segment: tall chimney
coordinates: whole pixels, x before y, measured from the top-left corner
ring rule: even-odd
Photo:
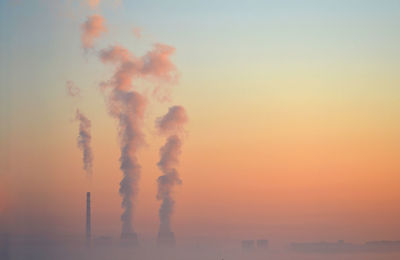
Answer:
[[[89,242],[91,238],[91,209],[90,192],[87,192],[86,197],[86,202],[87,206],[86,209],[86,238],[87,242]]]

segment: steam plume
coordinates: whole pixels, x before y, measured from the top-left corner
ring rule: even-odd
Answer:
[[[188,121],[188,118],[185,110],[184,107],[180,106],[172,106],[171,108],[170,106],[168,113],[161,117],[156,120],[156,126],[160,133],[161,134],[166,135],[171,134],[182,133],[183,129],[183,125]]]
[[[134,201],[137,194],[141,167],[137,159],[137,152],[139,148],[144,142],[144,136],[142,131],[143,119],[146,106],[146,101],[144,97],[136,91],[132,90],[133,86],[132,83],[134,79],[147,77],[151,77],[164,80],[168,80],[172,78],[175,72],[175,67],[169,59],[169,55],[173,53],[173,48],[169,46],[160,44],[156,44],[153,50],[141,57],[136,57],[126,49],[120,46],[112,46],[101,51],[99,55],[103,63],[109,63],[116,66],[115,72],[111,79],[103,84],[104,87],[110,87],[111,91],[108,100],[109,109],[110,115],[119,120],[120,150],[121,148],[120,168],[123,173],[123,178],[121,182],[119,191],[122,197],[122,206],[124,210],[121,216],[122,224],[122,229],[121,238],[128,238],[137,240],[132,223]]]
[[[82,31],[81,39],[83,48],[86,52],[89,49],[93,48],[94,44],[94,40],[101,36],[101,34],[107,31],[107,29],[105,25],[104,24],[104,19],[101,15],[95,14],[93,15],[88,17],[88,19],[83,23],[81,27]]]
[[[117,89],[127,91],[132,89],[132,81],[139,78],[156,79],[174,83],[178,78],[178,74],[174,65],[170,59],[170,56],[174,53],[175,49],[173,47],[160,43],[154,45],[153,49],[141,57],[136,57],[126,49],[120,46],[112,46],[100,52],[100,58],[105,63],[112,63],[118,65],[118,67],[112,79],[105,84]]]
[[[172,195],[172,191],[175,184],[181,184],[178,172],[176,168],[179,162],[179,156],[181,152],[182,141],[179,135],[183,130],[183,126],[188,120],[185,109],[181,106],[174,106],[169,109],[168,113],[156,121],[156,125],[161,134],[169,135],[164,146],[161,147],[160,152],[160,160],[157,165],[163,174],[158,179],[158,188],[157,199],[162,201],[159,212],[160,223],[158,237],[158,243],[161,245],[175,245],[175,239],[174,234],[171,229],[171,218],[173,211],[175,202]]]
[[[82,150],[83,154],[83,158],[84,170],[89,174],[91,174],[92,170],[92,159],[93,161],[92,150],[90,144],[91,140],[91,136],[90,132],[91,124],[90,120],[83,114],[78,110],[77,110],[76,114],[76,118],[79,122],[79,134],[77,140],[78,147]]]
[[[87,2],[91,8],[96,8],[99,4],[100,0],[87,0]]]
[[[72,97],[76,97],[80,95],[80,88],[74,84],[75,83],[69,80],[66,83],[66,90],[68,95]]]
[[[122,204],[124,211],[121,216],[122,224],[122,229],[121,238],[127,238],[135,234],[132,223],[133,201],[137,194],[138,186],[138,182],[140,175],[141,168],[138,162],[136,154],[138,149],[143,142],[142,124],[146,102],[143,96],[136,92],[126,92],[118,90],[114,90],[111,102],[112,109],[111,114],[115,117],[119,119],[119,129],[121,153],[120,162],[120,168],[123,173],[123,178],[121,182],[119,191],[123,199]]]

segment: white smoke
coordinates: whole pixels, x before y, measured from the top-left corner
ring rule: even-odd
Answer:
[[[157,199],[161,201],[159,212],[160,223],[158,237],[159,244],[174,245],[175,241],[174,234],[171,228],[171,217],[173,213],[175,201],[173,197],[173,187],[177,184],[181,184],[177,167],[179,163],[179,157],[181,153],[182,140],[180,136],[183,130],[183,126],[188,120],[185,109],[181,106],[174,106],[169,109],[168,113],[156,121],[156,125],[160,133],[165,135],[169,135],[165,143],[160,150],[160,160],[157,165],[164,175],[159,176],[157,181],[158,183],[158,188]]]
[[[83,154],[83,160],[84,170],[89,174],[93,173],[92,172],[92,164],[93,158],[91,146],[91,133],[90,135],[91,124],[90,120],[82,113],[78,110],[76,112],[76,118],[79,122],[79,134],[77,140],[78,147],[82,150]]]

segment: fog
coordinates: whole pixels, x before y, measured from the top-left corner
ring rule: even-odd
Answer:
[[[236,260],[247,259],[306,260],[321,259],[400,260],[399,154],[400,140],[400,79],[398,71],[400,56],[400,1],[302,1],[231,1],[207,1],[49,0],[0,0],[0,260],[21,259],[55,260],[184,259]],[[90,193],[91,202],[83,196]]]
[[[246,259],[273,259],[280,260],[293,259],[306,260],[321,259],[368,260],[373,259],[386,260],[400,259],[400,253],[399,246],[390,248],[382,248],[379,250],[343,252],[339,249],[330,250],[325,252],[307,251],[309,252],[297,252],[292,249],[290,244],[260,248],[256,246],[253,248],[243,248],[240,241],[231,240],[229,241],[213,241],[213,239],[196,239],[194,238],[183,241],[178,241],[176,247],[164,247],[156,246],[156,239],[141,239],[139,246],[131,245],[125,241],[122,245],[121,240],[103,236],[95,238],[88,245],[83,237],[67,237],[13,236],[9,234],[3,234],[1,237],[0,257],[5,260],[12,259],[38,259],[42,260],[49,259],[69,260],[70,259],[94,259],[98,260],[105,259],[121,260],[130,259],[141,259],[145,260],[162,259],[166,260],[173,259],[222,259],[227,260],[231,259],[235,260]]]

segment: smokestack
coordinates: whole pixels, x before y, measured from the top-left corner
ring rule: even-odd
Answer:
[[[89,243],[91,239],[91,207],[90,192],[87,192],[86,197],[86,201],[87,205],[86,210],[86,241]]]

